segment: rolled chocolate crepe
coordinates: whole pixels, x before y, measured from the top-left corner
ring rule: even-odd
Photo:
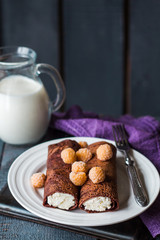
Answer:
[[[43,205],[47,207],[51,207],[55,208],[56,207],[61,209],[70,210],[75,209],[78,205],[79,190],[77,186],[76,186],[71,182],[69,178],[69,174],[71,171],[71,164],[65,164],[61,158],[61,151],[66,148],[71,148],[75,150],[76,152],[80,147],[80,145],[75,141],[70,140],[66,140],[49,146],[48,149],[47,169],[46,176],[47,176],[44,188],[44,198]]]
[[[106,175],[105,181],[97,184],[93,183],[89,178],[86,182],[81,188],[80,193],[79,208],[84,210],[90,213],[91,212],[101,212],[114,211],[119,208],[118,196],[117,192],[116,173],[116,148],[112,144],[102,141],[104,142],[97,142],[92,144],[88,147],[91,151],[93,155],[93,158],[89,161],[87,162],[87,166],[89,170],[93,167],[102,167]],[[98,160],[96,153],[97,148],[101,145],[108,143],[112,148],[113,154],[112,158],[106,161],[104,161]]]

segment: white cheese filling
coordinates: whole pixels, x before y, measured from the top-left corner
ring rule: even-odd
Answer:
[[[58,208],[67,210],[73,206],[75,205],[74,197],[70,194],[56,192],[56,193],[53,194],[47,197],[47,203],[51,206],[58,207]]]
[[[110,209],[111,207],[111,199],[107,197],[96,197],[91,199],[90,199],[84,202],[83,204],[85,208],[85,210],[94,211],[105,211],[106,209]]]

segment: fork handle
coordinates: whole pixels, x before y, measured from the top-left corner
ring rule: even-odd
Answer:
[[[128,164],[126,162],[128,174],[130,179],[134,194],[135,199],[138,204],[143,207],[147,205],[148,203],[147,195],[142,185],[138,175],[137,172],[137,171],[134,165],[133,160],[132,163]]]

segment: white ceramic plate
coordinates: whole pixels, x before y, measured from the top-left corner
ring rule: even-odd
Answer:
[[[132,150],[133,156],[136,162],[137,167],[140,175],[148,194],[149,199],[149,203],[147,207],[140,207],[135,201],[134,197],[127,175],[123,157],[120,152],[117,152],[117,174],[118,192],[120,205],[120,209],[114,212],[98,213],[87,213],[84,211],[78,209],[71,211],[66,211],[58,209],[44,207],[42,204],[43,200],[43,189],[35,189],[31,186],[30,179],[33,173],[40,172],[46,172],[46,164],[48,149],[48,145],[56,143],[66,139],[67,138],[63,138],[43,143],[31,148],[22,154],[15,160],[10,168],[8,175],[8,182],[9,188],[12,194],[17,201],[26,209],[36,215],[47,220],[53,221],[58,223],[77,226],[93,226],[108,225],[118,223],[132,218],[140,214],[146,210],[154,201],[159,193],[160,185],[159,175],[156,169],[150,161],[146,157],[134,150]],[[74,137],[69,139],[80,141],[87,141],[88,145],[94,142],[105,140],[114,144],[113,142],[105,139],[95,138]]]

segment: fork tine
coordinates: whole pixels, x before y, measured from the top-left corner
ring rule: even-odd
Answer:
[[[119,144],[128,145],[128,141],[126,135],[125,128],[124,130],[124,126],[123,124],[120,124],[112,126],[114,138],[118,145]]]
[[[121,130],[121,125],[119,125],[121,124],[117,125],[117,130],[120,136],[120,141],[123,145],[124,144],[123,135],[122,128]]]
[[[119,125],[114,125],[113,128],[113,133],[116,144],[120,144],[121,142],[121,141],[118,128],[116,127]]]
[[[128,141],[125,129],[123,124],[122,123],[121,128],[122,132],[124,141],[126,145],[128,145]]]
[[[117,143],[117,137],[116,133],[115,126],[112,126],[113,134],[116,145]]]

